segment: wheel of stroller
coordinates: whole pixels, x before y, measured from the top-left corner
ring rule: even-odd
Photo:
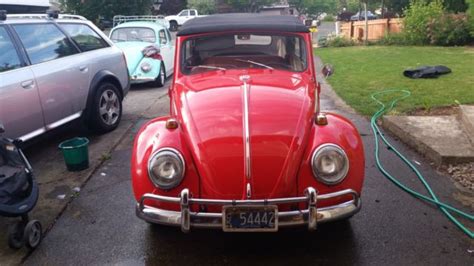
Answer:
[[[29,221],[25,228],[24,233],[24,241],[27,246],[28,247],[32,249],[36,248],[40,243],[42,239],[42,228],[41,223],[37,220],[33,220]]]
[[[15,249],[20,249],[24,244],[24,224],[21,222],[17,222],[17,223],[10,225],[8,231],[8,244],[10,248]]]

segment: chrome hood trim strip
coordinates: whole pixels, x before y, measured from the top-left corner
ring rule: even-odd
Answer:
[[[245,155],[244,161],[245,175],[248,181],[251,179],[251,163],[250,144],[250,140],[249,117],[249,95],[250,85],[247,83],[250,81],[250,77],[247,75],[240,76],[240,80],[244,83],[242,87],[243,93],[243,125],[244,147],[244,157]]]

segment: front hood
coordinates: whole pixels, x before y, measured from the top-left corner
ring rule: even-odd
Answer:
[[[143,55],[142,50],[146,47],[152,45],[152,43],[146,42],[119,42],[114,44],[123,51],[125,55],[127,63],[127,67],[129,71],[129,73],[134,73],[139,64],[143,58]]]
[[[276,197],[295,196],[297,192],[296,180],[298,168],[304,151],[307,136],[310,130],[314,104],[309,94],[308,82],[299,75],[289,76],[280,76],[276,74],[250,76],[248,95],[248,117],[250,157],[250,179],[246,175],[245,150],[245,134],[244,87],[238,76],[231,75],[188,79],[182,84],[176,86],[182,86],[184,92],[180,100],[178,114],[182,120],[188,143],[191,148],[201,179],[201,196],[205,198],[242,199],[247,198],[247,183],[251,188],[251,199]]]

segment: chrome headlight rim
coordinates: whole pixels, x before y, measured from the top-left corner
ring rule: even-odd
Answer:
[[[144,62],[140,64],[140,69],[145,73],[147,73],[151,71],[152,70],[152,66],[151,64],[147,62]]]
[[[311,158],[311,164],[310,164],[314,178],[318,181],[324,184],[329,185],[335,185],[339,184],[346,178],[349,171],[350,165],[349,166],[350,163],[347,155],[343,148],[342,149],[339,145],[332,143],[326,143],[321,145],[315,149]],[[334,151],[339,152],[344,158],[345,164],[342,170],[338,175],[338,178],[332,181],[322,178],[322,174],[318,171],[314,164],[316,156],[320,155],[322,151],[326,149],[329,148]]]
[[[165,190],[169,190],[179,186],[184,178],[185,174],[186,167],[184,158],[181,153],[177,149],[166,147],[167,148],[162,148],[153,153],[149,158],[147,168],[149,180],[153,183],[155,187]],[[160,156],[158,155],[163,155],[163,153],[171,154],[173,156],[179,160],[181,164],[182,169],[182,173],[173,183],[169,184],[164,184],[159,182],[157,177],[153,174],[152,169],[152,163]]]

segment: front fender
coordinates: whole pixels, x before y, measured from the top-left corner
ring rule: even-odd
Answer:
[[[132,185],[135,198],[138,202],[145,193],[151,193],[173,197],[178,197],[182,189],[187,188],[199,198],[199,178],[190,153],[189,152],[182,135],[181,129],[166,129],[166,121],[171,117],[160,117],[149,122],[142,127],[136,136],[134,142],[134,146],[132,151],[131,170]],[[165,190],[155,187],[148,177],[148,161],[151,155],[158,150],[166,147],[175,149],[181,152],[185,162],[185,176],[182,182],[176,187],[169,190]],[[174,210],[179,210],[178,206],[173,204],[145,202],[145,204],[159,208]]]
[[[340,115],[328,113],[327,115],[328,125],[313,125],[308,145],[301,164],[298,179],[298,192],[301,196],[307,187],[311,186],[317,189],[319,194],[323,194],[348,189],[352,189],[361,194],[364,177],[365,167],[365,160],[363,143],[356,127],[348,120]],[[313,151],[321,145],[326,143],[333,143],[343,148],[347,155],[349,160],[349,171],[345,179],[339,184],[330,186],[322,183],[316,180],[313,175],[311,166],[311,162]],[[336,204],[348,199],[342,198],[332,202],[321,202],[321,206]]]
[[[142,78],[151,78],[156,79],[158,76],[160,72],[161,66],[162,61],[156,59],[148,58],[145,57],[140,60],[136,66],[130,66],[131,71],[130,72],[132,79],[135,77],[139,79]],[[148,72],[144,72],[141,68],[142,63],[147,63],[152,66],[150,71]]]

